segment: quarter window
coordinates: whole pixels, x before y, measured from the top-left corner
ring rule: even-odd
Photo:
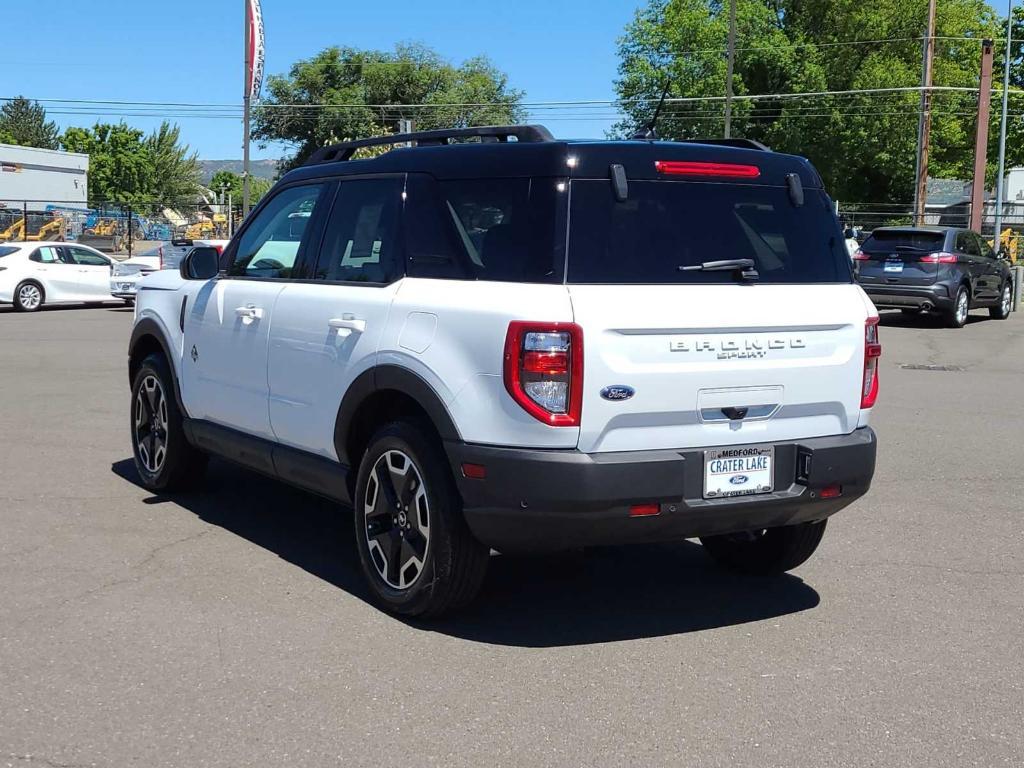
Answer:
[[[301,254],[309,245],[312,229],[309,225],[323,196],[325,184],[314,184],[287,188],[278,194],[262,208],[242,235],[233,261],[228,271],[230,276],[273,278],[290,278]]]
[[[325,233],[314,276],[321,280],[372,283],[380,284],[392,282],[400,276],[397,230],[399,213],[402,200],[402,180],[397,178],[344,181],[340,186]]]

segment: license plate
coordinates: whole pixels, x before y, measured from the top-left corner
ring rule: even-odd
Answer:
[[[129,291],[133,290],[134,286],[132,283],[121,283],[119,288],[123,291]]]
[[[902,261],[887,261],[884,265],[884,272],[891,273],[900,273],[903,271],[904,265]]]
[[[704,498],[713,499],[769,493],[773,490],[774,454],[774,446],[762,447],[750,447],[739,446],[730,448],[705,451]]]

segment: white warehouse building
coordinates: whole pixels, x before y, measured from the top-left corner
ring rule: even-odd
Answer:
[[[63,208],[87,208],[87,181],[89,166],[89,156],[84,154],[53,150],[0,144],[0,208],[21,210],[26,203],[30,211],[46,210],[48,206]]]

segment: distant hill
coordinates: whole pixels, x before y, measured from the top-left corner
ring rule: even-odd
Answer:
[[[238,174],[242,172],[242,160],[201,160],[202,174],[201,182],[205,184],[209,182],[215,173],[222,170],[226,170]],[[272,180],[277,176],[277,161],[268,159],[262,160],[250,160],[250,166],[251,172],[254,177]]]

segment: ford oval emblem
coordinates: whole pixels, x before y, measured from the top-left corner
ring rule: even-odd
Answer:
[[[612,385],[606,387],[601,390],[600,395],[603,399],[611,401],[621,401],[629,399],[635,394],[635,390],[631,387],[624,385]]]
[[[743,485],[749,481],[749,477],[745,475],[733,475],[729,480],[730,483],[734,485]]]

